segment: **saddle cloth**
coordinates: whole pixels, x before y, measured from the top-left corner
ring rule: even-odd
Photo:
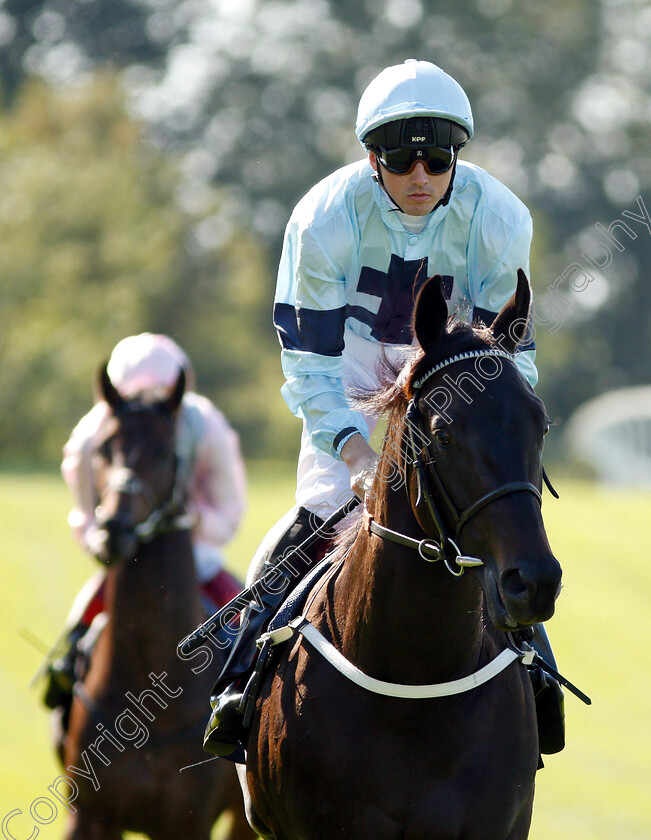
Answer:
[[[302,579],[283,602],[267,626],[267,632],[286,626],[292,619],[302,614],[310,592],[317,581],[321,579],[331,567],[333,561],[327,556]],[[240,707],[243,711],[244,717],[244,725],[248,737],[248,732],[254,712],[262,678],[274,664],[274,648],[268,643],[263,645],[257,658],[254,670],[244,690]],[[242,744],[231,755],[222,757],[228,760],[242,764],[246,764],[246,744]]]

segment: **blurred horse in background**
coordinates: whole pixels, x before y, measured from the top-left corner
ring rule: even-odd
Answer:
[[[98,636],[85,678],[75,686],[67,734],[60,745],[67,781],[70,814],[66,840],[119,840],[125,831],[144,833],[153,840],[207,840],[219,815],[229,813],[231,821],[227,840],[245,840],[255,837],[246,820],[234,766],[224,761],[205,761],[201,738],[207,720],[206,703],[212,680],[208,667],[193,669],[175,654],[177,643],[204,617],[197,587],[188,519],[184,512],[184,488],[180,486],[175,449],[175,421],[186,383],[182,372],[169,399],[152,405],[122,399],[103,368],[98,379],[102,395],[111,410],[93,442],[93,471],[98,502],[98,558],[109,566],[105,587],[106,621]]]

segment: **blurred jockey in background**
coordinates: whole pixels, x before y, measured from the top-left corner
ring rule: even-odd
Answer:
[[[196,393],[194,372],[188,356],[174,341],[165,335],[143,333],[121,340],[113,350],[107,368],[109,378],[122,397],[151,403],[167,399],[176,383],[181,369],[186,375],[186,389],[178,415],[176,449],[179,473],[186,485],[186,510],[193,521],[192,536],[196,572],[206,610],[213,613],[242,591],[240,582],[224,569],[223,546],[235,535],[245,507],[246,478],[237,435],[219,410],[207,398]],[[95,517],[96,498],[92,470],[92,446],[94,436],[111,408],[101,399],[77,424],[63,450],[62,474],[74,498],[74,506],[67,519],[77,540],[92,556],[97,525]],[[46,694],[47,705],[58,705],[60,692],[69,692],[72,686],[77,645],[103,607],[104,570],[100,570],[83,587],[74,602],[67,621],[68,632],[66,650],[50,667],[51,683]]]

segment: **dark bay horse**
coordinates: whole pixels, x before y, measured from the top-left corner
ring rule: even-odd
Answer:
[[[93,470],[98,500],[98,557],[109,566],[105,587],[106,623],[93,650],[86,678],[76,688],[62,757],[70,788],[64,795],[72,800],[66,837],[72,840],[119,840],[125,831],[141,832],[154,840],[208,840],[213,824],[222,813],[231,812],[230,840],[244,840],[255,836],[248,825],[236,776],[230,764],[217,762],[179,771],[206,759],[200,743],[206,720],[205,701],[212,679],[209,673],[194,673],[188,663],[176,657],[176,644],[203,616],[198,593],[188,521],[183,510],[183,494],[175,452],[175,421],[186,384],[182,373],[171,398],[151,406],[122,399],[103,369],[100,375],[101,396],[111,408],[93,443]]]
[[[413,328],[420,347],[398,377],[376,399],[375,407],[390,411],[387,436],[362,523],[339,551],[326,576],[312,588],[302,615],[310,622],[280,648],[278,668],[263,681],[248,744],[247,765],[240,771],[250,820],[261,836],[278,840],[453,840],[519,840],[528,836],[539,753],[534,697],[528,673],[508,633],[552,617],[562,572],[548,545],[541,516],[542,446],[548,423],[543,406],[512,360],[528,317],[531,289],[520,271],[516,292],[487,330],[449,322],[439,277],[430,279],[417,297]]]

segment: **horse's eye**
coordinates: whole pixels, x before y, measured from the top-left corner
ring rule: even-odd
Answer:
[[[543,436],[546,436],[548,433],[550,429],[550,423],[551,422],[547,421],[543,432]]]
[[[449,446],[452,441],[451,437],[448,432],[443,429],[436,429],[433,433],[433,437],[440,446],[445,447]]]

